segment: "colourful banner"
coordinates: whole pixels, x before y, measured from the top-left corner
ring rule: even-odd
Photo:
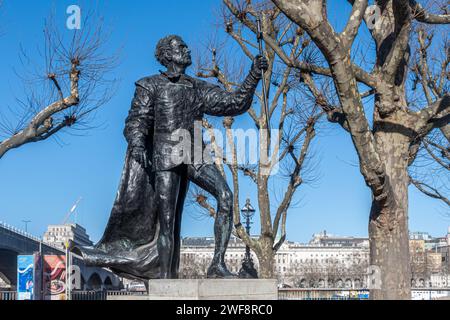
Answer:
[[[17,278],[17,300],[34,300],[35,275],[35,255],[19,255],[17,262],[18,269]]]
[[[44,259],[44,300],[66,300],[66,260],[65,256],[59,255],[45,255],[43,261]]]

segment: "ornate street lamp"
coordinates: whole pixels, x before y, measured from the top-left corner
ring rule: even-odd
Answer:
[[[251,255],[250,247],[246,244],[246,251],[242,266],[239,272],[239,278],[258,278],[258,274],[255,268]],[[250,203],[250,199],[247,199],[245,206],[241,210],[242,215],[246,220],[246,230],[248,235],[250,236],[250,227],[252,223],[251,220],[255,213],[255,209],[253,207]]]

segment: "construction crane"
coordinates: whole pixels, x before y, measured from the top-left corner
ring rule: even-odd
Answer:
[[[79,203],[81,202],[82,198],[81,196],[72,207],[66,215],[62,223],[63,225],[67,223],[67,222],[71,216],[75,211]]]

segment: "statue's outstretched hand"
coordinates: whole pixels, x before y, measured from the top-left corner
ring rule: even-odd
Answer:
[[[252,68],[252,72],[260,78],[262,76],[262,72],[264,72],[268,70],[268,62],[266,58],[260,55],[258,55],[254,58]]]
[[[145,148],[141,147],[133,147],[131,151],[131,155],[133,158],[134,159],[145,168],[150,165],[151,165],[148,159],[147,160],[147,156]]]

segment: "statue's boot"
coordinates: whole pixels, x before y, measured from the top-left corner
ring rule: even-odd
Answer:
[[[237,279],[238,275],[231,273],[227,268],[224,262],[219,264],[214,264],[209,267],[207,273],[207,278],[210,279]]]

